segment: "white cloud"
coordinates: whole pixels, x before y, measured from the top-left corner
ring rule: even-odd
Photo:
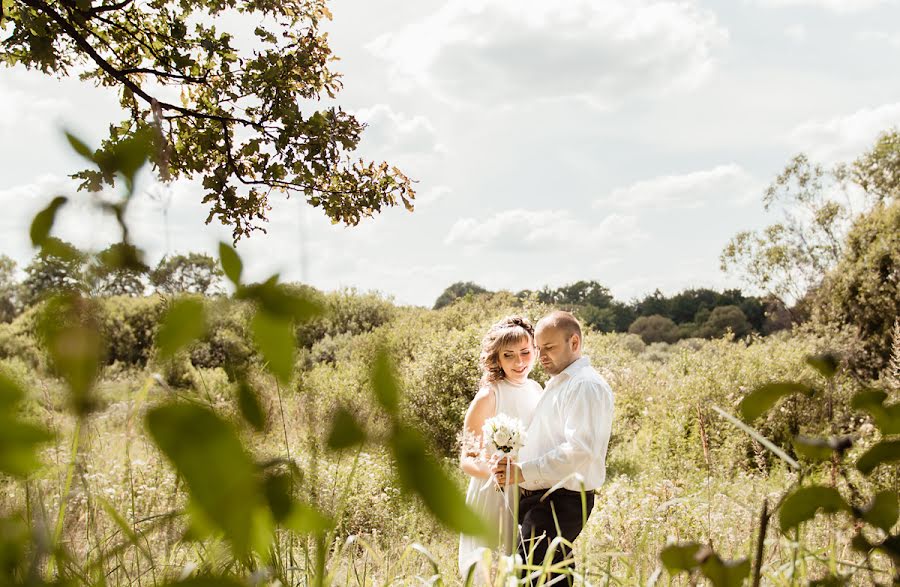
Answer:
[[[808,32],[806,28],[803,24],[798,23],[789,26],[784,30],[785,36],[793,42],[798,44],[804,42],[808,37]]]
[[[880,133],[889,129],[900,126],[900,102],[877,107],[861,109],[851,114],[822,121],[810,121],[796,127],[787,135],[787,141],[795,148],[805,152],[815,159],[824,162],[834,162],[852,159],[871,147]]]
[[[634,96],[658,95],[672,90],[695,88],[713,70],[713,51],[727,40],[727,33],[717,22],[714,14],[690,2],[669,0],[618,0],[599,3],[588,0],[549,2],[542,0],[450,0],[436,13],[397,32],[380,36],[367,48],[390,63],[393,78],[399,87],[424,86],[448,102],[482,105],[496,105],[576,97],[599,107],[610,107]]]
[[[438,201],[443,199],[453,191],[449,186],[443,185],[439,185],[417,194],[415,201],[416,209],[433,204]]]
[[[762,4],[776,6],[805,6],[823,9],[838,13],[846,13],[863,11],[891,1],[889,0],[758,0]]]
[[[50,97],[42,97],[38,98],[25,92],[7,86],[0,93],[0,128],[11,127],[18,125],[31,126],[36,124],[45,125],[50,121],[55,121],[63,114],[69,110],[69,106],[64,100]]]
[[[700,171],[679,175],[668,175],[646,180],[641,180],[624,187],[615,189],[607,196],[596,200],[594,205],[598,208],[645,209],[694,208],[702,207],[713,201],[724,201],[742,204],[754,200],[759,194],[761,185],[739,165],[732,163]]]
[[[410,116],[402,112],[396,112],[389,106],[385,104],[377,104],[371,107],[358,110],[354,113],[357,119],[367,124],[367,128],[363,134],[363,142],[390,154],[404,153],[423,154],[441,152],[445,149],[438,141],[435,129],[431,122],[425,117],[420,115]]]
[[[895,32],[891,33],[880,31],[861,31],[855,35],[858,40],[865,42],[870,42],[887,44],[888,46],[896,49],[900,49],[900,33]]]
[[[445,244],[465,246],[477,249],[486,247],[515,252],[525,250],[539,250],[544,248],[594,246],[621,247],[647,237],[638,229],[636,217],[628,215],[610,214],[594,225],[583,219],[577,219],[567,210],[536,210],[514,209],[498,213],[484,220],[472,218],[461,218],[455,222],[444,240]]]

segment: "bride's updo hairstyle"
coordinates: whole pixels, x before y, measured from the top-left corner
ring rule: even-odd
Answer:
[[[534,329],[531,323],[524,317],[517,315],[513,315],[503,318],[492,326],[482,340],[479,364],[483,372],[480,384],[484,386],[506,378],[500,365],[499,356],[501,350],[526,338],[533,346],[534,334]]]

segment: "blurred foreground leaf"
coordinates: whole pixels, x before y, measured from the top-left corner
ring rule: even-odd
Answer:
[[[267,369],[283,384],[289,383],[293,370],[295,353],[295,343],[294,330],[290,318],[271,314],[260,307],[255,314],[251,322],[251,327],[256,344],[267,364]]]
[[[62,196],[57,196],[52,200],[48,206],[36,214],[32,222],[30,229],[30,236],[33,246],[38,247],[43,247],[48,238],[54,224],[56,215],[58,211],[68,200]]]
[[[246,555],[252,548],[265,549],[265,543],[260,543],[266,530],[263,517],[259,513],[263,502],[256,466],[242,444],[232,426],[208,409],[194,404],[169,404],[153,408],[146,416],[147,427],[154,441],[171,462],[187,484],[192,503],[205,519],[221,530],[239,554]]]
[[[0,472],[19,477],[26,477],[41,465],[37,455],[40,445],[53,439],[53,435],[42,428],[21,420],[17,416],[17,405],[26,395],[17,383],[0,373]]]
[[[898,495],[896,490],[887,490],[879,492],[875,495],[872,501],[862,512],[863,519],[874,526],[879,528],[888,533],[896,522],[900,513],[900,504],[898,504]]]
[[[219,248],[219,256],[222,267],[225,274],[228,278],[235,286],[239,286],[243,265],[240,257],[231,245],[220,241]]]
[[[419,496],[434,516],[448,528],[471,536],[489,536],[490,532],[481,519],[469,507],[453,481],[427,451],[424,439],[415,431],[401,425],[395,425],[390,442],[392,452],[400,481],[403,487]]]
[[[331,429],[327,442],[328,446],[333,449],[343,449],[360,444],[365,441],[366,437],[365,431],[360,426],[351,412],[343,407],[339,407],[332,420]]]
[[[99,374],[100,366],[104,350],[103,342],[95,316],[96,308],[94,301],[84,298],[75,293],[58,295],[50,299],[41,310],[38,320],[38,333],[50,356],[53,367],[66,382],[70,390],[70,400],[77,414],[83,414],[93,409],[95,403],[90,392]]]
[[[746,578],[750,573],[751,567],[748,559],[741,559],[730,561],[724,561],[716,553],[711,553],[700,565],[701,572],[708,578],[714,587],[739,587],[743,585]]]
[[[181,349],[203,335],[206,329],[206,318],[202,300],[191,298],[182,298],[174,301],[161,319],[161,323],[156,338],[156,344],[159,350],[161,359],[165,360],[171,358]]]
[[[877,467],[882,464],[900,460],[900,440],[884,440],[877,443],[867,450],[857,461],[857,469],[865,474],[869,474]]]
[[[883,435],[900,434],[900,401],[892,404],[884,404],[888,396],[885,391],[877,389],[867,389],[856,394],[852,399],[851,404],[854,408],[867,412],[872,419]]]
[[[764,413],[783,397],[801,392],[808,397],[814,395],[814,390],[807,386],[796,382],[781,382],[763,385],[748,393],[740,402],[740,411],[745,421],[750,422]]]
[[[389,354],[382,349],[377,355],[373,369],[372,376],[373,387],[376,398],[380,405],[391,415],[396,415],[398,409],[400,392]]]
[[[785,533],[801,523],[813,518],[820,508],[827,513],[833,513],[850,509],[847,503],[835,488],[814,485],[798,489],[786,498],[779,509],[779,519],[781,530]]]
[[[826,353],[818,355],[811,355],[806,358],[806,362],[815,369],[823,376],[830,379],[834,376],[837,370],[839,363],[838,357],[832,353]]]
[[[241,415],[256,431],[265,431],[267,424],[263,407],[256,392],[247,380],[242,377],[238,382],[238,403]]]
[[[694,542],[667,545],[661,552],[660,559],[669,572],[685,571],[689,571],[695,568],[699,563],[696,557],[701,548],[701,544]]]
[[[835,453],[841,455],[852,446],[852,440],[848,437],[815,438],[798,435],[793,441],[793,445],[796,453],[810,460],[819,462],[831,459]]]

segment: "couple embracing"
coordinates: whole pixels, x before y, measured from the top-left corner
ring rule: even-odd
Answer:
[[[464,436],[475,440],[464,444],[459,465],[470,478],[466,502],[494,528],[499,528],[500,544],[486,544],[473,537],[462,535],[460,540],[459,565],[463,578],[476,564],[476,577],[484,576],[486,569],[478,569],[485,547],[504,555],[518,554],[524,560],[542,566],[551,542],[559,535],[565,540],[553,551],[553,564],[572,558],[571,549],[567,547],[580,533],[594,503],[594,491],[605,481],[605,464],[613,413],[613,393],[604,378],[592,368],[588,357],[583,356],[581,326],[571,313],[556,311],[541,319],[534,327],[521,316],[510,316],[493,325],[482,341],[480,363],[483,373],[481,387],[466,412]],[[526,427],[525,441],[516,459],[484,459],[482,429],[484,421],[501,414],[518,419]],[[550,377],[545,389],[528,376],[537,359]],[[490,482],[504,490],[484,489]]]

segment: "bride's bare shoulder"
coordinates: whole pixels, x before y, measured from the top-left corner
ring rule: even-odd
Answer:
[[[480,388],[469,405],[467,417],[472,416],[477,416],[482,418],[489,417],[496,409],[496,396],[493,383]]]

